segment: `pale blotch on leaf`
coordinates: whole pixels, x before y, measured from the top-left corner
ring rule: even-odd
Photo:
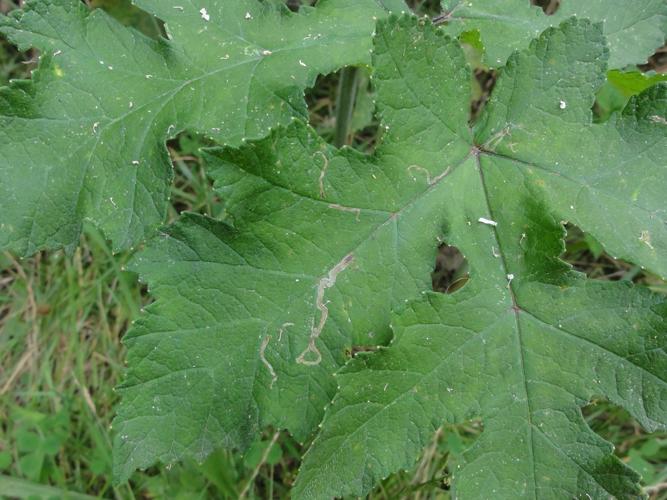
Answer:
[[[352,264],[354,260],[354,254],[348,254],[329,271],[328,275],[324,277],[319,281],[316,299],[316,306],[320,313],[320,318],[317,326],[313,325],[309,339],[307,348],[297,357],[297,363],[310,366],[319,364],[322,359],[321,353],[317,347],[316,342],[320,335],[325,325],[328,318],[329,312],[327,304],[324,300],[325,290],[334,286],[338,275]],[[315,359],[306,359],[313,356]]]

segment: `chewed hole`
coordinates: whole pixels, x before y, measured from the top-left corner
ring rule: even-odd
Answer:
[[[298,12],[301,6],[307,6],[309,7],[315,5],[317,0],[279,0],[285,4],[287,8],[294,12]]]
[[[531,3],[542,8],[546,15],[550,15],[554,14],[558,9],[562,0],[531,0]]]
[[[497,81],[498,73],[495,69],[476,68],[473,73],[473,85],[475,98],[472,98],[470,112],[470,123],[473,124],[477,120],[489,99]]]
[[[663,73],[667,72],[667,43],[662,46],[663,47],[658,48],[652,56],[648,59],[647,63],[638,66],[641,71],[645,72],[654,71],[657,73]]]
[[[421,15],[428,15],[433,16],[438,14],[442,12],[441,1],[439,0],[406,0],[408,5],[416,14]]]
[[[344,354],[347,359],[355,357],[361,353],[370,353],[374,352],[378,350],[378,345],[356,345],[349,347],[345,348]]]
[[[223,211],[222,203],[217,194],[213,189],[213,183],[208,174],[200,154],[200,148],[215,146],[213,142],[202,135],[184,132],[167,142],[167,146],[174,172],[174,181],[171,187],[170,202],[168,220],[172,221],[177,219],[182,212],[187,211],[217,217],[221,215]]]
[[[459,290],[469,281],[469,267],[466,259],[457,247],[448,245],[444,243],[439,246],[434,270],[432,274],[432,286],[434,291],[450,294]]]
[[[344,71],[348,71],[352,68],[345,68],[337,72],[319,76],[313,88],[307,90],[305,96],[309,111],[309,123],[325,141],[337,146],[346,145],[371,155],[381,138],[383,130],[380,126],[380,121],[375,109],[375,93],[370,81],[370,70],[366,68],[358,68],[354,81],[354,101],[346,120],[347,126],[347,134],[341,134],[337,122],[344,114],[340,112],[342,104],[340,99],[343,85],[341,81]],[[347,92],[343,91],[344,95],[349,95]]]
[[[667,283],[658,277],[651,274],[637,265],[615,258],[607,253],[602,245],[591,235],[583,231],[578,227],[572,224],[566,224],[566,250],[560,258],[567,262],[577,270],[585,274],[591,279],[607,281],[630,281],[648,286],[657,291],[667,292]]]

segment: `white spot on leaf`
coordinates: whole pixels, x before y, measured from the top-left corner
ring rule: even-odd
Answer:
[[[481,217],[478,220],[478,222],[482,223],[482,224],[494,226],[494,227],[498,225],[499,224],[495,221]]]

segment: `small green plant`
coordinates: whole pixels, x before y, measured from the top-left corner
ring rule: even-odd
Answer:
[[[53,415],[48,415],[36,413],[21,415],[12,415],[18,428],[16,432],[16,451],[18,455],[18,465],[21,472],[25,477],[34,481],[39,481],[59,472],[55,464],[56,457],[66,439],[68,432],[67,426],[69,418],[65,410]]]
[[[441,425],[480,420],[484,430],[472,445],[460,441],[450,469],[452,491],[459,498],[627,498],[639,494],[639,478],[586,423],[580,408],[599,396],[623,407],[648,431],[667,427],[667,301],[643,287],[587,279],[561,260],[566,221],[578,226],[601,250],[667,277],[667,127],[667,85],[652,77],[633,87],[631,72],[612,73],[622,98],[607,98],[609,119],[594,124],[592,108],[609,69],[643,61],[664,40],[667,5],[661,2],[564,4],[553,17],[523,1],[447,2],[435,21],[387,12],[406,8],[401,0],[323,1],[292,14],[279,2],[209,0],[200,4],[144,0],[135,3],[163,20],[168,39],[152,40],[70,0],[35,1],[0,22],[0,29],[23,49],[34,46],[44,53],[32,81],[15,83],[0,94],[0,118],[7,141],[0,148],[4,216],[0,244],[19,253],[75,245],[83,220],[95,221],[119,249],[138,244],[164,218],[171,176],[163,142],[185,128],[225,147],[209,147],[203,157],[223,207],[215,217],[187,214],[155,233],[130,263],[155,297],[126,335],[128,368],[115,421],[114,480],[124,482],[135,469],[192,458],[202,461],[220,447],[245,450],[248,467],[280,461],[279,435],[259,441],[262,428],[285,429],[307,448],[292,494],[296,499],[364,495],[389,474],[412,466]],[[369,65],[383,136],[372,155],[329,145],[306,123],[302,93],[317,74],[361,63]],[[466,275],[442,293],[432,291],[432,266],[443,244],[461,251]],[[497,85],[471,120],[472,63],[498,68]],[[344,102],[336,143],[346,143],[354,97]],[[631,459],[636,466],[659,451],[649,448]],[[349,71],[352,90],[359,75]]]

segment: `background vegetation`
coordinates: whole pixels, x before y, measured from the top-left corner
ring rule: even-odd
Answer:
[[[300,446],[285,433],[265,432],[245,455],[219,451],[201,465],[188,461],[169,470],[157,467],[135,474],[129,483],[116,487],[111,484],[111,422],[116,398],[114,387],[122,378],[125,352],[120,338],[149,299],[134,275],[123,270],[130,253],[113,255],[102,234],[87,226],[75,254],[43,253],[21,261],[8,254],[0,254],[0,498],[239,498],[286,498],[299,466]],[[623,411],[599,400],[584,409],[588,422],[599,433],[616,445],[616,454],[642,474],[646,493],[655,498],[667,498],[667,434],[645,435],[636,422]],[[483,431],[481,422],[470,422],[462,426],[442,427],[413,469],[389,477],[370,496],[379,499],[414,498],[448,498],[448,459],[468,446]],[[176,176],[169,219],[186,210],[218,215],[221,203],[212,193],[197,151],[205,142],[185,134],[169,144]],[[610,258],[593,239],[570,226],[564,258],[594,279],[629,280],[650,286],[659,293],[667,293],[667,285],[636,267]],[[379,136],[367,74],[361,69],[355,77],[359,89],[345,142],[365,151],[372,150]],[[327,140],[336,141],[336,116],[340,74],[321,77],[308,95],[312,123]],[[129,6],[129,0],[88,0],[90,8],[104,8],[122,21],[152,36],[160,35],[161,23]],[[19,53],[4,41],[0,45],[0,86],[12,79],[29,77],[39,55],[33,52]],[[493,86],[494,74],[479,67],[475,82],[477,98],[473,113]],[[445,282],[451,261],[444,250],[434,265],[434,288],[443,290],[451,285]],[[420,0],[411,2],[419,14],[438,14],[438,1]],[[658,54],[642,70],[662,69],[664,52]],[[0,13],[18,7],[16,0],[0,0]],[[606,111],[602,98],[595,111],[604,120]],[[558,2],[548,0],[540,3],[552,10]],[[286,0],[292,9],[298,8],[299,1]]]

